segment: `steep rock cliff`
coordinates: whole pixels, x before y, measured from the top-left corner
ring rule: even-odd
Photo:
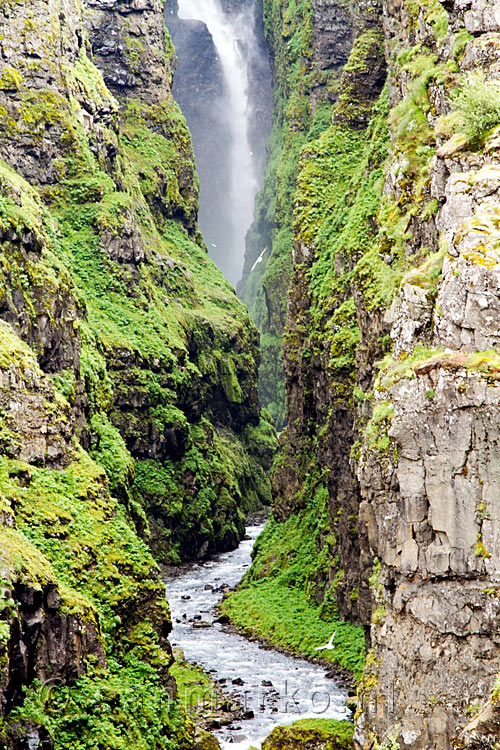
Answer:
[[[0,6],[0,478],[2,554],[1,668],[2,704],[1,740],[6,747],[152,747],[193,746],[192,732],[174,700],[175,684],[170,677],[169,614],[156,563],[139,535],[151,545],[158,560],[173,563],[233,546],[243,533],[245,512],[269,498],[269,484],[264,472],[274,449],[274,430],[260,413],[256,384],[258,336],[232,290],[209,259],[196,228],[197,190],[189,132],[171,94],[173,50],[163,24],[163,9],[160,2],[7,1]]]
[[[170,95],[172,49],[163,50],[164,29],[159,4],[89,4],[84,19],[57,20],[57,33],[49,31],[50,15],[46,11],[47,28],[19,3],[7,23],[17,31],[23,44],[8,43],[2,89],[4,126],[1,150],[6,162],[38,189],[61,226],[54,262],[66,266],[65,272],[51,272],[64,295],[64,273],[71,269],[79,300],[85,302],[83,379],[78,368],[81,335],[73,320],[78,314],[65,297],[58,299],[54,315],[37,315],[30,324],[21,297],[34,296],[29,305],[44,307],[44,284],[30,284],[26,294],[6,288],[6,319],[28,328],[24,337],[32,344],[38,335],[41,363],[55,370],[75,371],[75,405],[84,379],[87,396],[81,404],[87,418],[83,436],[84,446],[101,455],[117,433],[138,464],[133,492],[136,502],[147,506],[159,555],[173,560],[194,556],[233,544],[242,532],[243,512],[267,496],[264,474],[248,455],[261,419],[255,382],[257,339],[233,293],[207,258],[196,231],[196,185],[189,134]],[[194,508],[199,519],[183,519],[181,527],[192,526],[186,538],[168,540],[183,513],[192,516]],[[88,56],[93,53],[110,88],[105,87]],[[90,47],[84,40],[84,22],[89,31]],[[55,36],[61,36],[61,50],[54,47]],[[104,36],[103,29],[111,28],[117,33]],[[32,64],[30,54],[41,60]]]
[[[385,25],[390,75],[392,146],[383,189],[394,216],[379,216],[380,225],[389,241],[383,248],[389,263],[416,266],[404,274],[384,322],[390,329],[392,351],[379,366],[372,417],[367,426],[358,468],[362,497],[360,519],[367,527],[370,546],[380,566],[374,577],[376,608],[371,630],[372,642],[356,737],[361,746],[370,746],[373,736],[398,738],[400,748],[453,747],[468,716],[475,713],[492,688],[499,665],[497,626],[499,614],[496,593],[498,571],[497,432],[496,364],[498,360],[497,272],[493,218],[497,210],[497,130],[500,117],[498,85],[488,82],[497,76],[495,8],[474,4],[424,4],[418,7],[403,3],[401,8],[385,7]],[[491,747],[492,734],[483,746]]]
[[[250,579],[276,580],[321,602],[320,618],[333,610],[366,623],[370,648],[360,689],[355,740],[357,747],[446,748],[456,746],[492,748],[498,740],[498,526],[497,477],[498,260],[497,255],[499,87],[498,78],[498,7],[481,3],[385,2],[381,8],[359,5],[354,15],[355,41],[341,78],[331,126],[301,150],[293,191],[293,236],[284,243],[292,266],[284,344],[288,422],[274,476],[274,521],[258,547]],[[288,26],[283,15],[277,27],[286,37]],[[308,539],[306,559],[296,541]],[[298,558],[309,574],[296,576]],[[387,65],[387,87],[380,93]],[[328,3],[332,19],[336,5]]]
[[[290,254],[291,274],[284,342],[288,426],[281,437],[281,449],[273,471],[273,519],[256,546],[254,564],[229,610],[239,624],[251,628],[251,618],[243,611],[243,602],[265,588],[277,614],[282,599],[302,600],[307,625],[292,645],[310,656],[318,656],[313,647],[322,644],[319,628],[335,632],[335,647],[327,656],[358,673],[363,651],[363,632],[344,621],[359,624],[370,620],[371,604],[368,581],[372,561],[358,526],[359,486],[349,458],[358,433],[355,423],[356,355],[362,337],[356,319],[356,283],[363,273],[360,261],[376,241],[375,219],[382,191],[382,167],[387,154],[386,97],[378,101],[386,77],[380,7],[366,4],[348,17],[353,36],[343,69],[336,69],[335,102],[321,105],[323,122],[309,132],[308,141],[298,154],[294,189],[291,195],[292,235],[282,249]],[[322,15],[316,17],[318,48],[329,50],[335,68],[348,43],[343,35],[339,37],[340,49],[331,51],[332,35],[319,42],[326,27],[331,29],[346,10],[333,3],[321,5]],[[378,289],[373,284],[369,290],[371,306],[378,305]],[[378,351],[381,345],[376,338],[371,349]]]

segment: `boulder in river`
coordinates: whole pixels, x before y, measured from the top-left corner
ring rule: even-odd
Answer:
[[[275,728],[262,744],[262,750],[353,750],[353,725],[349,722],[330,719],[306,719],[287,726],[280,726]]]

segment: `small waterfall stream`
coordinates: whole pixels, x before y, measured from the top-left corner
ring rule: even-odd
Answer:
[[[200,210],[199,223],[210,253],[228,279],[235,285],[241,278],[245,251],[245,235],[253,220],[255,198],[263,172],[265,142],[269,128],[270,93],[269,68],[255,0],[175,0],[175,6],[169,10],[168,2],[166,19],[175,45],[179,61],[178,71],[174,80],[174,95],[182,108],[191,131],[200,181]]]
[[[187,20],[194,19],[204,22],[211,35],[222,67],[227,93],[224,103],[226,118],[230,128],[231,137],[230,158],[230,193],[228,197],[227,210],[233,224],[234,257],[231,266],[231,280],[235,282],[241,277],[245,246],[245,234],[252,221],[255,195],[257,191],[257,176],[250,141],[249,127],[250,109],[249,92],[248,57],[244,54],[245,48],[253,46],[252,33],[253,26],[248,9],[226,17],[218,0],[179,0],[179,18]]]

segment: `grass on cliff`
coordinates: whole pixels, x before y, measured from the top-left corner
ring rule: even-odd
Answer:
[[[240,630],[249,636],[259,638],[294,654],[314,658],[321,658],[352,672],[358,679],[364,667],[364,637],[362,629],[340,619],[336,613],[332,590],[322,591],[323,601],[318,601],[317,580],[327,575],[331,560],[329,550],[335,543],[323,521],[318,521],[318,506],[312,502],[308,509],[282,523],[271,518],[255,545],[253,565],[237,590],[224,599],[220,608]],[[316,647],[326,644],[335,630],[333,650],[315,651]]]
[[[332,105],[329,100],[320,102],[313,110],[310,104],[310,94],[321,78],[328,88],[328,76],[336,77],[336,73],[321,71],[313,63],[313,14],[311,0],[299,0],[289,4],[287,0],[267,0],[264,4],[264,20],[268,42],[274,53],[275,77],[273,123],[268,145],[269,156],[262,188],[257,196],[255,220],[248,237],[246,262],[251,266],[266,247],[262,262],[258,264],[245,281],[242,298],[248,306],[251,315],[262,334],[259,386],[262,402],[271,412],[278,430],[282,429],[286,423],[285,389],[283,368],[279,366],[282,361],[282,331],[286,315],[286,298],[292,270],[291,262],[293,205],[301,150],[304,145],[314,140],[331,123]]]
[[[246,401],[249,410],[235,420],[241,433],[248,422],[258,423],[256,384],[257,335],[242,304],[207,255],[194,228],[196,184],[189,134],[179,110],[170,98],[147,111],[137,102],[123,118],[108,117],[118,109],[97,69],[85,56],[73,66],[59,66],[56,44],[46,50],[60,74],[57,82],[65,96],[48,89],[19,94],[23,143],[54,137],[52,125],[57,124],[57,157],[49,167],[53,175],[41,196],[9,168],[0,163],[0,227],[9,238],[0,255],[0,296],[5,309],[15,309],[37,328],[42,312],[46,312],[48,328],[60,319],[72,321],[75,338],[82,334],[81,374],[88,403],[72,370],[56,374],[48,430],[57,429],[57,420],[68,420],[69,409],[57,411],[65,397],[79,402],[78,413],[91,456],[76,446],[70,464],[58,471],[0,457],[0,495],[10,499],[17,529],[5,531],[3,538],[11,567],[8,585],[28,581],[41,588],[48,582],[56,584],[62,597],[61,616],[77,617],[83,631],[93,625],[98,646],[103,642],[107,663],[94,652],[82,664],[77,654],[70,653],[68,672],[75,660],[87,672],[67,685],[31,686],[15,718],[46,726],[53,736],[56,750],[172,749],[192,746],[192,736],[179,708],[169,696],[168,607],[156,564],[145,542],[139,538],[130,518],[134,465],[130,451],[142,440],[147,449],[172,426],[181,433],[190,416],[192,423],[186,470],[201,467],[194,454],[202,442],[205,453],[218,452],[211,437],[211,407],[224,403],[230,418]],[[266,481],[245,450],[242,436],[228,428],[220,437],[226,463],[215,479],[207,461],[203,466],[203,481],[190,509],[203,526],[214,516],[209,494],[217,495],[222,530],[244,521],[230,494],[252,500]],[[0,353],[6,370],[25,361],[28,349],[15,337],[4,338]],[[40,48],[40,28],[32,22],[26,26],[26,45]],[[36,241],[30,257],[23,257],[17,240],[31,234]],[[83,116],[81,102],[95,114],[90,125]],[[10,626],[9,618],[0,618],[0,637]],[[4,421],[0,414],[0,442],[4,442]],[[66,680],[67,675],[58,653],[56,662]],[[10,304],[15,291],[23,306]],[[72,304],[81,320],[72,320]],[[237,488],[243,465],[247,473]],[[171,471],[180,483],[186,477]],[[143,508],[135,513],[145,522]],[[200,351],[210,352],[202,363]],[[200,425],[201,412],[208,418]]]
[[[490,130],[500,124],[500,87],[497,80],[487,80],[483,70],[478,69],[468,73],[461,86],[452,99],[454,107],[462,119],[462,125],[470,139],[477,139],[483,136]]]
[[[250,324],[246,310],[207,253],[194,229],[190,234],[176,216],[189,222],[197,211],[195,183],[180,188],[194,170],[189,132],[173,100],[149,109],[136,102],[129,102],[119,135],[115,182],[109,174],[109,166],[90,149],[88,139],[78,122],[74,122],[74,146],[65,161],[64,172],[52,210],[60,231],[52,231],[54,250],[71,270],[77,292],[86,306],[82,369],[90,399],[91,453],[107,470],[113,492],[127,498],[135,469],[129,450],[136,457],[152,457],[137,466],[133,503],[142,526],[162,561],[178,563],[197,554],[207,539],[215,547],[226,548],[243,535],[243,511],[269,501],[270,485],[251,448],[247,452],[242,428],[249,422],[258,423],[256,388],[257,333]],[[146,518],[153,494],[155,518],[162,516],[158,528]],[[177,530],[185,534],[199,532],[189,550]],[[178,521],[178,505],[182,503],[185,523],[167,524],[172,516]],[[195,488],[185,478],[189,471],[199,478]],[[106,136],[116,140],[116,133],[110,129]]]
[[[83,628],[98,623],[106,654],[106,665],[100,663],[96,654],[88,654],[85,674],[66,686],[55,679],[43,685],[35,681],[27,690],[24,703],[11,714],[9,722],[30,721],[44,727],[52,734],[56,750],[128,750],[131,746],[138,750],[184,748],[190,747],[189,733],[178,705],[171,698],[164,678],[171,657],[161,646],[157,631],[165,627],[169,617],[163,589],[154,560],[125,517],[124,508],[107,495],[105,477],[101,468],[80,451],[76,460],[64,472],[35,467],[22,462],[0,458],[0,494],[9,498],[16,512],[17,530],[4,530],[3,545],[9,552],[17,579],[37,588],[55,582],[62,597],[61,614],[68,616],[78,616]]]

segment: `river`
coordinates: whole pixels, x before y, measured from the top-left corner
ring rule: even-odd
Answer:
[[[197,663],[255,716],[214,731],[222,746],[245,750],[250,746],[260,747],[260,742],[277,726],[305,718],[324,718],[347,719],[351,714],[345,707],[346,693],[337,680],[328,678],[323,667],[264,647],[233,632],[226,626],[216,622],[215,608],[225,588],[235,587],[250,564],[252,547],[263,525],[247,527],[247,537],[236,550],[218,556],[213,560],[187,567],[178,574],[167,579],[166,588],[174,625],[170,639],[173,646],[181,648],[187,660]],[[192,625],[199,620],[211,623],[211,627],[201,628]]]

